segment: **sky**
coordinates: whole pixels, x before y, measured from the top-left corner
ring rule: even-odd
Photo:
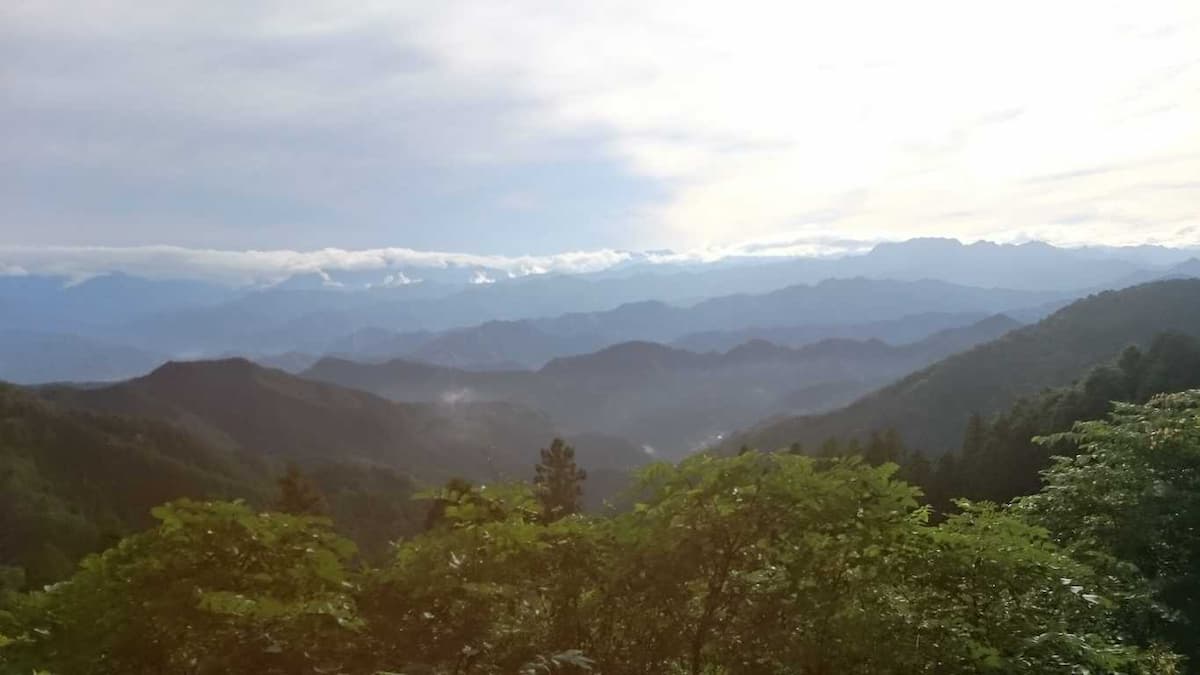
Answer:
[[[499,256],[516,268],[602,267],[625,250],[738,251],[765,246],[796,254],[832,250],[841,242],[870,242],[931,235],[1007,242],[1039,239],[1062,245],[1200,244],[1200,4],[1194,0],[965,2],[958,0],[807,2],[560,2],[374,2],[109,0],[88,2],[6,0],[0,11],[0,273],[75,255],[117,261],[191,250],[253,262],[296,252],[337,257]]]

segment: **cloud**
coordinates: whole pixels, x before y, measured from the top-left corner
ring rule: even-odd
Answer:
[[[579,213],[564,206],[577,193],[619,205],[594,225],[608,234],[597,247],[725,251],[748,239],[810,241],[895,239],[932,234],[1006,241],[1038,237],[1062,244],[1195,243],[1200,166],[1200,4],[1169,0],[1123,3],[1017,1],[987,5],[946,0],[852,0],[841,3],[718,2],[503,3],[450,0],[436,3],[230,2],[118,2],[92,7],[67,2],[9,3],[0,8],[0,57],[22,67],[6,69],[0,121],[10,133],[0,158],[15,174],[0,191],[0,223],[22,242],[133,244],[155,241],[227,248],[322,247],[317,241],[369,250],[382,240],[418,247],[535,250],[578,247]],[[604,164],[651,188],[634,196],[606,188],[580,167]],[[253,259],[255,269],[308,264],[320,254],[268,255]],[[548,174],[564,175],[560,204],[541,191]],[[560,268],[539,260],[502,268],[513,275]],[[532,165],[545,169],[530,186],[511,175]]]
[[[464,403],[468,403],[475,399],[475,393],[469,388],[460,388],[445,391],[439,396],[439,400],[445,405],[452,406],[456,406]]]
[[[383,280],[378,286],[384,288],[394,288],[401,287],[413,284],[421,283],[422,279],[409,277],[402,272],[386,275]]]
[[[640,262],[665,265],[714,262],[734,257],[816,257],[861,252],[885,239],[863,240],[795,234],[748,240],[729,245],[704,247],[681,251],[654,251],[641,253],[609,249],[573,251],[537,256],[503,256],[393,248],[351,250],[331,248],[307,251],[285,250],[231,250],[199,249],[171,246],[108,247],[32,246],[0,246],[0,276],[33,274],[65,277],[76,282],[115,271],[153,279],[195,279],[237,286],[274,284],[295,276],[317,275],[325,286],[342,286],[335,273],[383,271],[382,281],[372,283],[371,287],[398,287],[422,282],[419,270],[462,270],[462,280],[474,284],[496,283],[496,272],[510,279],[539,274],[583,274],[603,271],[625,263]]]
[[[493,284],[497,281],[482,270],[476,270],[470,280],[470,283],[474,285],[486,285]]]
[[[194,249],[171,246],[119,247],[60,247],[0,246],[0,268],[78,280],[117,271],[148,278],[173,278],[207,280],[234,285],[272,284],[297,275],[316,274],[328,284],[337,283],[330,274],[337,271],[389,271],[384,284],[399,285],[417,282],[401,269],[439,269],[464,268],[464,279],[469,273],[474,283],[490,283],[494,281],[485,270],[496,270],[517,276],[539,273],[583,273],[603,270],[630,259],[631,253],[611,250],[565,252],[557,255],[510,257],[427,251],[399,248],[355,250],[325,249],[310,251],[277,250],[245,251]]]
[[[988,6],[942,0],[912,3],[850,2],[837,4],[696,2],[683,11],[670,3],[511,5],[484,12],[472,4],[450,3],[424,35],[425,47],[454,70],[506,82],[542,103],[530,123],[565,133],[592,130],[635,173],[666,186],[667,198],[642,209],[640,220],[656,244],[704,246],[790,231],[863,238],[940,234],[1001,240],[1037,236],[1065,243],[1183,242],[1174,237],[1181,221],[1195,223],[1200,190],[1189,188],[1168,193],[1155,184],[1185,184],[1200,168],[1200,93],[1200,6],[1166,0],[1129,5],[1021,1]],[[1082,222],[1067,221],[1084,207],[1092,214]],[[1048,175],[1062,178],[1052,187],[1037,182]]]

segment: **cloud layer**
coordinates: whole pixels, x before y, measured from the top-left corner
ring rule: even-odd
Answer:
[[[0,244],[122,246],[163,243],[200,249],[445,249],[549,254],[512,265],[570,265],[551,251],[665,247],[720,251],[746,240],[879,240],[931,234],[1010,241],[1037,237],[1061,244],[1196,244],[1200,231],[1200,4],[1181,0],[972,3],[938,0],[825,3],[717,2],[494,3],[160,2],[67,3],[51,1],[6,3],[0,10],[0,59],[4,60],[0,120],[9,132],[0,149]],[[314,265],[327,252],[236,254],[262,268]],[[377,259],[386,254],[340,251],[338,257]],[[165,260],[184,255],[164,247],[151,254]],[[202,250],[213,261],[232,254]]]
[[[381,271],[379,286],[401,286],[421,281],[403,270],[464,268],[463,279],[478,283],[494,282],[483,269],[502,272],[512,277],[551,273],[584,273],[604,270],[629,259],[632,254],[613,250],[562,253],[557,255],[508,257],[425,251],[399,248],[348,250],[331,248],[312,251],[277,250],[245,251],[198,249],[170,246],[113,247],[0,247],[0,276],[33,274],[64,277],[77,281],[112,272],[120,272],[152,279],[187,279],[211,281],[232,285],[273,284],[295,276],[318,275],[332,282],[329,273]]]

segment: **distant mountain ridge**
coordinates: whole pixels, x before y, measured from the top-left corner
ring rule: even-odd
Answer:
[[[944,312],[905,315],[896,319],[855,323],[810,324],[754,326],[733,330],[703,331],[682,336],[670,343],[675,346],[697,352],[714,351],[726,351],[751,340],[763,340],[780,346],[797,347],[830,338],[844,338],[862,340],[875,338],[890,344],[902,344],[918,341],[942,330],[970,325],[988,317],[987,312],[950,313]]]
[[[942,328],[961,326],[995,313],[1034,308],[1064,298],[1060,293],[975,288],[934,281],[900,281],[861,279],[829,279],[813,285],[796,285],[763,294],[721,296],[685,307],[655,301],[628,303],[608,311],[566,314],[555,317],[502,322],[495,321],[430,336],[395,334],[391,342],[406,348],[390,356],[468,369],[536,368],[558,357],[594,352],[610,345],[638,341],[664,343],[696,341],[720,344],[723,351],[734,346],[722,332],[748,339],[780,335],[795,345],[837,336],[874,337],[873,331],[903,333],[923,338]],[[385,356],[377,346],[389,343],[376,333],[364,358],[376,360]],[[917,328],[925,316],[932,325]],[[354,352],[339,354],[354,360]]]
[[[850,325],[931,312],[989,314],[1003,311],[1025,321],[1039,319],[1043,310],[1087,290],[1115,288],[1169,276],[1196,275],[1195,251],[1155,247],[1062,249],[1038,243],[1007,245],[939,239],[880,244],[866,253],[827,258],[730,258],[710,263],[657,255],[633,255],[616,267],[596,273],[532,275],[516,278],[494,273],[495,284],[470,285],[468,270],[347,270],[307,271],[273,287],[232,288],[204,282],[143,279],[119,272],[83,280],[25,274],[13,262],[0,259],[0,269],[18,270],[0,278],[0,329],[78,338],[180,359],[216,358],[230,353],[266,359],[277,354],[340,354],[362,359],[412,358],[472,369],[537,367],[556,357],[588,352],[631,339],[674,343],[697,351],[724,350],[754,337],[792,346],[829,337],[884,337],[880,335],[827,333],[819,335],[768,330],[778,326]],[[848,303],[846,316],[793,297],[791,305],[770,295],[784,289],[811,286],[830,279],[919,284],[929,282],[1039,294],[1027,306],[905,305],[903,299],[869,310],[867,304]],[[21,358],[27,381],[60,380],[61,368],[51,376],[52,359]],[[741,332],[752,326],[766,333],[726,337],[720,343],[703,346],[688,333]],[[108,366],[99,351],[93,369],[121,373],[116,355]],[[82,367],[64,379],[92,379]]]
[[[1157,334],[1171,331],[1200,336],[1200,280],[1185,279],[1150,283],[1116,291],[1108,291],[1077,301],[1039,322],[933,364],[840,409],[820,415],[800,416],[764,422],[735,437],[725,448],[747,444],[769,450],[793,443],[818,444],[831,437],[850,438],[891,427],[897,430],[907,443],[936,455],[957,447],[970,414],[988,415],[1007,408],[1018,396],[1035,393],[1043,388],[1069,385],[1089,368],[1110,359],[1128,345],[1146,346]]]
[[[60,403],[94,410],[170,421],[218,445],[265,456],[336,460],[368,460],[430,478],[488,473],[488,466],[510,469],[520,464],[515,457],[530,454],[554,432],[542,417],[510,407],[497,409],[500,404],[476,405],[440,411],[429,405],[397,404],[363,392],[307,381],[239,359],[221,361],[168,363],[147,376],[107,387],[84,390],[60,388],[47,391],[45,396]],[[472,429],[481,432],[481,439],[470,438]]]
[[[554,359],[539,370],[479,372],[403,360],[380,363],[360,363],[338,358],[324,358],[302,373],[304,377],[368,391],[396,400],[426,402],[444,400],[507,401],[546,412],[551,421],[572,433],[606,432],[675,456],[711,442],[724,433],[767,415],[797,410],[786,406],[789,400],[805,401],[819,409],[824,404],[832,405],[959,350],[993,338],[1021,325],[1008,317],[992,317],[968,327],[943,331],[914,344],[894,346],[878,341],[829,340],[794,349],[754,340],[724,353],[699,354],[653,342],[637,341],[617,344],[589,354]],[[793,397],[795,391],[820,384],[836,385],[836,394],[824,401]]]
[[[121,344],[117,344],[70,334],[48,333],[23,330],[0,330],[0,380],[20,384],[33,384],[51,381],[115,381],[146,373],[167,359],[165,355]]]

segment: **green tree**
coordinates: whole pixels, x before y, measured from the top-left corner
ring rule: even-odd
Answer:
[[[289,464],[284,475],[278,481],[278,495],[273,509],[281,512],[296,515],[326,515],[328,511],[328,506],[324,497],[315,484],[294,464]]]
[[[817,456],[823,458],[833,458],[842,456],[844,453],[840,440],[835,437],[829,437],[822,442],[817,452]]]
[[[998,506],[960,502],[956,513],[935,526],[918,502],[919,490],[895,479],[896,464],[873,466],[858,458],[832,459],[750,452],[736,457],[693,456],[677,465],[657,464],[638,472],[635,507],[612,516],[547,519],[534,485],[493,485],[435,492],[444,502],[438,526],[396,545],[388,563],[359,569],[352,545],[334,535],[326,518],[254,512],[239,503],[176,502],[154,511],[161,524],[87,560],[71,580],[18,598],[0,612],[0,672],[159,674],[405,673],[497,675],[540,673],[779,675],[943,675],[1013,673],[1169,675],[1178,672],[1176,656],[1150,645],[1129,621],[1145,606],[1129,571],[1071,541],[1060,545],[1048,530]]]
[[[1048,528],[1058,541],[1079,551],[1080,556],[1107,567],[1114,576],[1130,578],[1133,570],[1148,579],[1154,599],[1178,617],[1167,630],[1177,648],[1200,666],[1200,644],[1195,627],[1200,624],[1200,390],[1155,397],[1145,405],[1119,404],[1108,419],[1078,423],[1072,431],[1039,440],[1046,445],[1066,441],[1080,450],[1078,456],[1058,457],[1045,473],[1046,489],[1020,501],[1017,508]],[[1151,605],[1136,620],[1147,631],[1162,631],[1161,618]]]
[[[326,519],[276,513],[258,514],[239,503],[180,501],[153,510],[160,524],[152,530],[124,539],[117,547],[86,559],[73,578],[28,597],[16,610],[23,617],[22,640],[0,651],[0,662],[24,667],[4,672],[28,672],[34,665],[54,672],[124,675],[158,673],[295,673],[348,666],[354,659],[350,649],[361,627],[352,593],[354,587],[347,566],[356,548],[331,532]]]
[[[445,520],[446,511],[447,507],[459,504],[469,495],[474,493],[475,487],[471,482],[459,477],[455,477],[448,480],[444,486],[439,490],[424,496],[429,499],[430,505],[426,514],[423,531],[428,531],[442,524]]]
[[[586,472],[576,466],[574,449],[559,438],[555,438],[549,448],[543,448],[540,452],[541,460],[535,469],[534,483],[537,496],[542,506],[543,518],[548,522],[577,513],[581,510],[581,498]]]
[[[968,420],[964,434],[961,451],[963,456],[973,458],[978,456],[984,451],[985,433],[985,427],[983,419],[979,413],[972,413]]]

